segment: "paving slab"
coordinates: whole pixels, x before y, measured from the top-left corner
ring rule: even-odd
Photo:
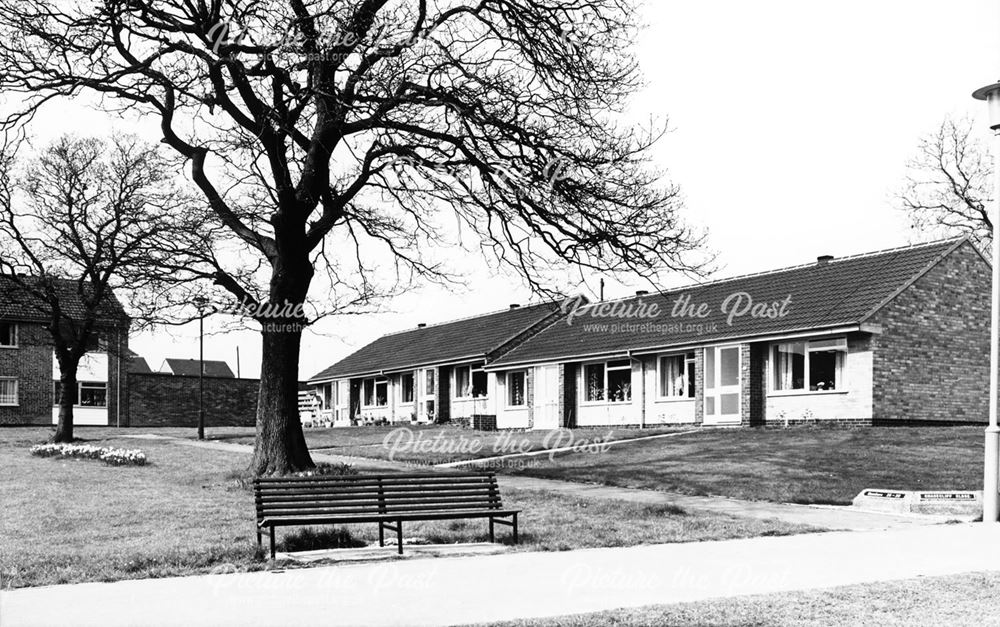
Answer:
[[[976,523],[864,532],[836,532],[725,541],[538,553],[511,553],[488,556],[410,560],[277,571],[29,588],[0,593],[0,625],[15,626],[70,624],[85,626],[155,625],[176,626],[220,625],[261,626],[300,624],[345,625],[448,625],[542,617],[755,594],[765,594],[932,576],[1000,570],[1000,525]]]

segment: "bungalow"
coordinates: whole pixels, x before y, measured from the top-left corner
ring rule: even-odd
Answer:
[[[309,379],[308,384],[314,388],[319,399],[318,420],[340,426],[361,423],[392,422],[434,422],[495,416],[496,377],[488,375],[484,368],[489,363],[561,318],[560,303],[549,302],[528,306],[511,305],[507,310],[435,325],[420,324],[416,329],[385,335]]]
[[[825,255],[810,264],[691,286],[651,295],[642,292],[626,300],[573,307],[567,316],[487,365],[486,370],[497,379],[497,427],[532,427],[677,424],[750,425],[826,422],[865,424],[920,421],[945,422],[984,422],[987,415],[990,279],[990,264],[967,239],[962,238],[835,259]]]
[[[310,383],[325,386],[326,407],[337,408],[340,425],[350,416],[427,420],[477,415],[481,425],[504,429],[676,424],[745,425],[808,423],[874,424],[908,422],[984,422],[987,412],[990,281],[990,264],[964,237],[836,259],[826,254],[805,265],[710,282],[653,294],[642,292],[625,299],[592,303],[579,299],[489,315],[383,337],[313,378]]]

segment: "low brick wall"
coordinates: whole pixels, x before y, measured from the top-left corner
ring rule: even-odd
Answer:
[[[158,373],[133,374],[127,376],[127,407],[126,424],[133,427],[144,426],[174,426],[197,427],[199,410],[199,378]],[[259,379],[239,379],[205,376],[204,381],[205,426],[253,426],[255,422],[259,384]]]

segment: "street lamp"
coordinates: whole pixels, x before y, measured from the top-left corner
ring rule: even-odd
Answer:
[[[198,428],[197,435],[199,440],[205,440],[205,422],[204,399],[204,353],[203,349],[205,308],[207,304],[207,298],[199,296],[194,299],[194,303],[197,307],[199,320],[199,390],[198,403],[199,409]]]
[[[1000,81],[977,90],[972,94],[975,99],[987,101],[990,127],[994,134],[993,146],[994,158],[994,197],[989,215],[992,226],[992,247],[991,264],[992,268],[991,311],[989,410],[989,424],[985,432],[983,523],[996,523],[1000,514],[1000,501],[997,494],[1000,489],[1000,428],[998,424],[998,376],[1000,372],[1000,329],[997,324],[1000,311],[1000,238],[996,232],[1000,223]]]

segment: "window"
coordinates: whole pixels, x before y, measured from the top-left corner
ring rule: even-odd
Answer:
[[[590,402],[605,400],[605,393],[606,389],[604,363],[600,364],[592,364],[585,366],[585,380],[586,400]]]
[[[829,391],[841,388],[843,357],[847,350],[846,338],[805,341],[778,344],[773,347],[773,390],[780,391],[807,390],[811,391]]]
[[[107,407],[107,386],[106,382],[77,382],[77,395],[74,404],[75,407]],[[58,406],[60,401],[61,387],[61,383],[57,381],[54,384],[54,397],[53,404]]]
[[[433,369],[429,369],[426,371],[425,384],[425,394],[429,396],[435,394],[435,375],[436,371]]]
[[[488,392],[488,377],[486,372],[480,367],[473,368],[472,366],[459,366],[455,368],[455,381],[456,385],[455,394],[455,398],[479,398],[486,397]]]
[[[455,398],[465,398],[471,396],[471,384],[470,386],[471,368],[468,366],[461,366],[455,368]]]
[[[18,380],[14,378],[0,378],[0,406],[14,406],[18,405]]]
[[[106,383],[101,383],[79,382],[79,405],[82,407],[107,407],[107,387]]]
[[[384,379],[365,379],[363,383],[363,404],[367,407],[376,407],[387,406],[387,400],[388,380]]]
[[[16,347],[18,344],[18,329],[17,324],[0,322],[0,346],[7,347]]]
[[[597,402],[605,400],[614,403],[631,402],[632,397],[631,382],[631,360],[622,360],[596,364],[589,364],[584,367],[585,400],[589,402]]]
[[[413,373],[405,373],[401,375],[400,382],[400,399],[402,403],[412,403],[414,399],[414,377]]]
[[[525,387],[526,371],[515,371],[507,374],[507,406],[512,407],[520,407],[525,406]]]
[[[661,398],[693,398],[695,391],[694,380],[694,356],[692,352],[686,355],[676,355],[660,357],[659,362],[659,387],[658,391]]]

